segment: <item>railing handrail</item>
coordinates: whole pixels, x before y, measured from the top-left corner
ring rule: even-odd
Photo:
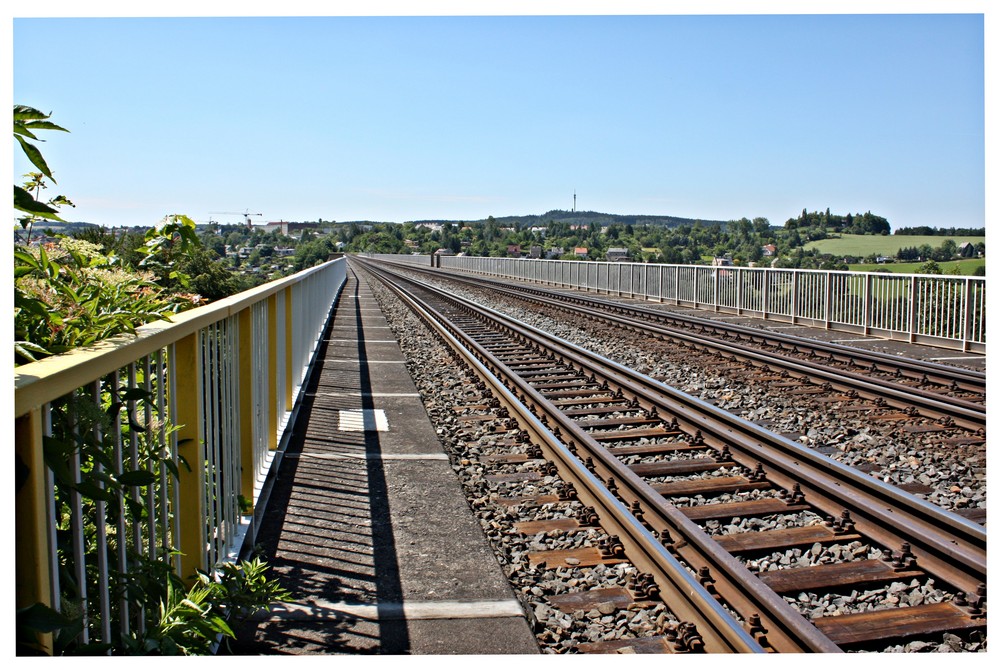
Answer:
[[[121,596],[140,561],[153,559],[185,581],[201,572],[209,575],[253,546],[280,458],[277,454],[288,439],[322,336],[346,280],[346,259],[340,258],[223,299],[137,328],[135,332],[15,368],[14,454],[19,467],[15,499],[15,583],[18,608],[40,604],[62,612],[65,599],[82,598],[78,616],[83,625],[72,644],[114,643],[115,635],[146,627],[155,606]],[[41,650],[53,652],[53,635],[39,631],[35,641]],[[101,494],[108,484],[117,491]]]
[[[91,345],[22,365],[14,368],[15,417],[22,416],[32,409],[54,400],[139,358],[191,334],[208,325],[223,320],[327,267],[332,261],[328,262],[199,307],[139,326],[135,335],[119,335]]]

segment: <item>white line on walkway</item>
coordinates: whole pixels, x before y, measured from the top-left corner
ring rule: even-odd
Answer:
[[[430,620],[435,619],[521,617],[525,615],[518,600],[482,601],[454,601],[383,603],[376,605],[362,605],[333,602],[317,599],[293,603],[279,603],[273,606],[269,614],[259,615],[258,620],[320,620],[341,618],[345,616],[375,621],[380,620]]]
[[[327,460],[366,460],[389,461],[420,461],[424,460],[435,461],[445,461],[449,460],[447,455],[443,453],[411,454],[380,454],[341,452],[323,453],[316,453],[300,452],[298,453],[284,453],[285,458],[293,458]]]
[[[961,356],[943,357],[931,358],[928,360],[935,361],[962,360],[981,360],[985,359],[985,356],[978,355],[980,356],[972,355],[974,356]]]
[[[405,364],[407,360],[377,360],[367,359],[363,360],[357,359],[325,359],[325,362],[330,363],[355,363],[378,364]]]
[[[888,343],[890,341],[882,338],[872,338],[870,339],[835,339],[830,341],[833,343],[841,343],[845,342],[849,343],[854,342],[884,342]]]
[[[355,339],[338,338],[334,339],[329,339],[325,341],[330,342],[338,342],[355,343],[359,342],[376,343],[394,343],[398,342],[394,339],[388,340],[358,339]]]

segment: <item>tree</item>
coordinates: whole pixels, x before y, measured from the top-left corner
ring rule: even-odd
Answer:
[[[942,270],[936,261],[932,260],[928,260],[917,268],[917,274],[929,274],[938,275],[942,274]]]

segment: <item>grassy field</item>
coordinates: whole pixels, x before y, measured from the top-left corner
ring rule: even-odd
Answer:
[[[829,253],[835,255],[846,255],[863,257],[872,254],[879,254],[893,257],[901,248],[918,247],[927,244],[936,249],[947,239],[953,239],[958,246],[964,242],[985,242],[985,237],[977,237],[915,236],[891,235],[883,236],[861,235],[850,235],[846,234],[839,237],[814,241],[806,244],[804,248],[808,250],[815,249],[820,253]]]
[[[851,264],[847,267],[852,271],[860,272],[889,271],[893,273],[916,274],[923,263],[888,263],[886,264]],[[938,263],[943,274],[972,276],[977,268],[986,265],[985,259],[968,259],[964,260],[942,262]]]

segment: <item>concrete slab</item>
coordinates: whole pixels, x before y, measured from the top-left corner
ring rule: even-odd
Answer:
[[[537,654],[539,649],[523,612],[464,496],[403,362],[403,356],[368,288],[350,273],[287,443],[256,541],[276,578],[293,593],[295,601],[237,629],[238,639],[224,654]]]

